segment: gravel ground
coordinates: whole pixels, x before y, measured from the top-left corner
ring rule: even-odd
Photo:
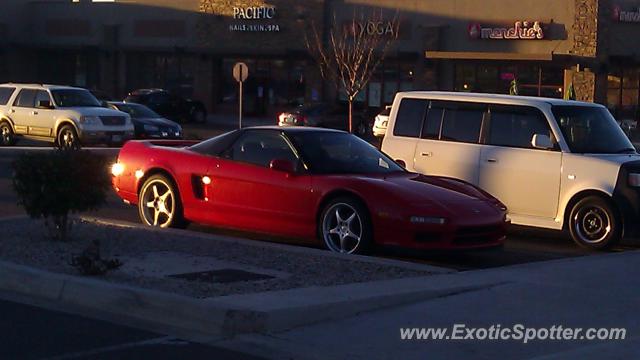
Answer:
[[[208,257],[224,262],[229,262],[252,269],[258,268],[274,272],[286,273],[290,276],[264,280],[224,283],[204,283],[166,277],[152,277],[119,270],[111,272],[104,276],[105,280],[200,298],[288,289],[302,287],[334,285],[428,275],[428,271],[418,271],[390,265],[365,262],[346,257],[337,258],[328,253],[312,254],[265,245],[255,242],[245,244],[208,238],[156,231],[107,225],[80,220],[74,222],[73,231],[68,242],[53,242],[46,237],[46,231],[41,221],[21,219],[0,222],[0,259],[55,272],[77,275],[77,270],[69,264],[73,256],[82,253],[94,239],[100,240],[102,258],[144,258],[147,254],[166,252],[174,254],[185,254],[185,258],[194,257]]]

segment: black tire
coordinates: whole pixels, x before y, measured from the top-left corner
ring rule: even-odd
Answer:
[[[15,144],[16,140],[15,135],[11,126],[7,121],[3,121],[1,122],[0,123],[0,146],[11,146]]]
[[[191,111],[191,121],[197,123],[206,123],[207,119],[207,114],[205,110],[201,107],[199,106],[195,106]]]
[[[373,233],[371,221],[368,210],[361,202],[351,197],[338,197],[328,202],[324,207],[318,220],[317,228],[319,239],[328,250],[339,253],[356,254],[365,254],[369,252],[373,245]],[[340,215],[339,219],[336,214]],[[355,214],[355,217],[350,217]]]
[[[80,140],[77,133],[75,129],[72,125],[65,125],[60,128],[57,135],[55,144],[59,149],[64,150],[77,150],[81,148]]]
[[[186,228],[188,224],[183,215],[183,209],[178,188],[172,180],[162,174],[158,174],[149,177],[144,183],[139,192],[138,209],[140,219],[142,223],[148,226],[166,228]],[[171,193],[165,200],[162,200],[162,205],[155,195],[163,196],[167,190]],[[154,222],[154,216],[156,212],[160,213],[157,219]],[[169,210],[171,214],[162,213],[162,209]],[[153,201],[153,207],[150,206]],[[152,210],[154,214],[150,214]]]
[[[568,226],[569,232],[573,240],[579,245],[584,248],[592,250],[605,250],[610,248],[616,244],[622,239],[623,233],[623,226],[621,218],[616,210],[608,200],[598,196],[588,196],[576,203],[571,210],[568,221]]]

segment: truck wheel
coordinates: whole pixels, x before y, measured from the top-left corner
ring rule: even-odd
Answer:
[[[11,126],[8,122],[4,121],[4,122],[0,123],[0,145],[3,146],[10,146],[15,144],[15,135]]]
[[[623,232],[621,219],[609,201],[598,196],[588,196],[578,202],[571,211],[569,221],[569,231],[572,238],[577,244],[584,248],[592,250],[604,250],[610,248],[621,240]]]
[[[81,147],[79,138],[76,131],[73,126],[69,125],[64,125],[59,131],[57,136],[56,143],[57,147],[62,150],[77,150]]]

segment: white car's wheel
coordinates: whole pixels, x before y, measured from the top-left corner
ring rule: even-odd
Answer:
[[[621,240],[622,236],[622,223],[620,217],[611,205],[609,201],[597,196],[589,196],[581,200],[575,205],[571,211],[569,219],[569,231],[573,240],[579,245],[585,248],[595,250],[603,250],[611,247]]]

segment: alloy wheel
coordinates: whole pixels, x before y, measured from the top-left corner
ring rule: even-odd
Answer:
[[[161,228],[169,227],[174,219],[176,207],[175,196],[174,192],[170,185],[160,179],[155,179],[146,184],[142,192],[141,203],[141,207],[143,219],[147,225]]]
[[[62,129],[59,135],[58,146],[62,149],[66,150],[70,150],[79,148],[79,145],[77,137],[73,129],[66,127]]]
[[[13,134],[12,130],[8,124],[4,123],[0,125],[0,135],[1,145],[7,146],[12,144],[13,138]]]
[[[575,215],[573,219],[573,225],[576,233],[582,241],[588,244],[596,244],[604,241],[612,230],[612,220],[606,210],[596,205],[593,205],[581,208]]]
[[[322,233],[324,242],[331,251],[342,253],[351,254],[358,251],[364,234],[364,227],[361,217],[353,206],[345,203],[336,203],[328,209],[325,213],[322,224]]]

